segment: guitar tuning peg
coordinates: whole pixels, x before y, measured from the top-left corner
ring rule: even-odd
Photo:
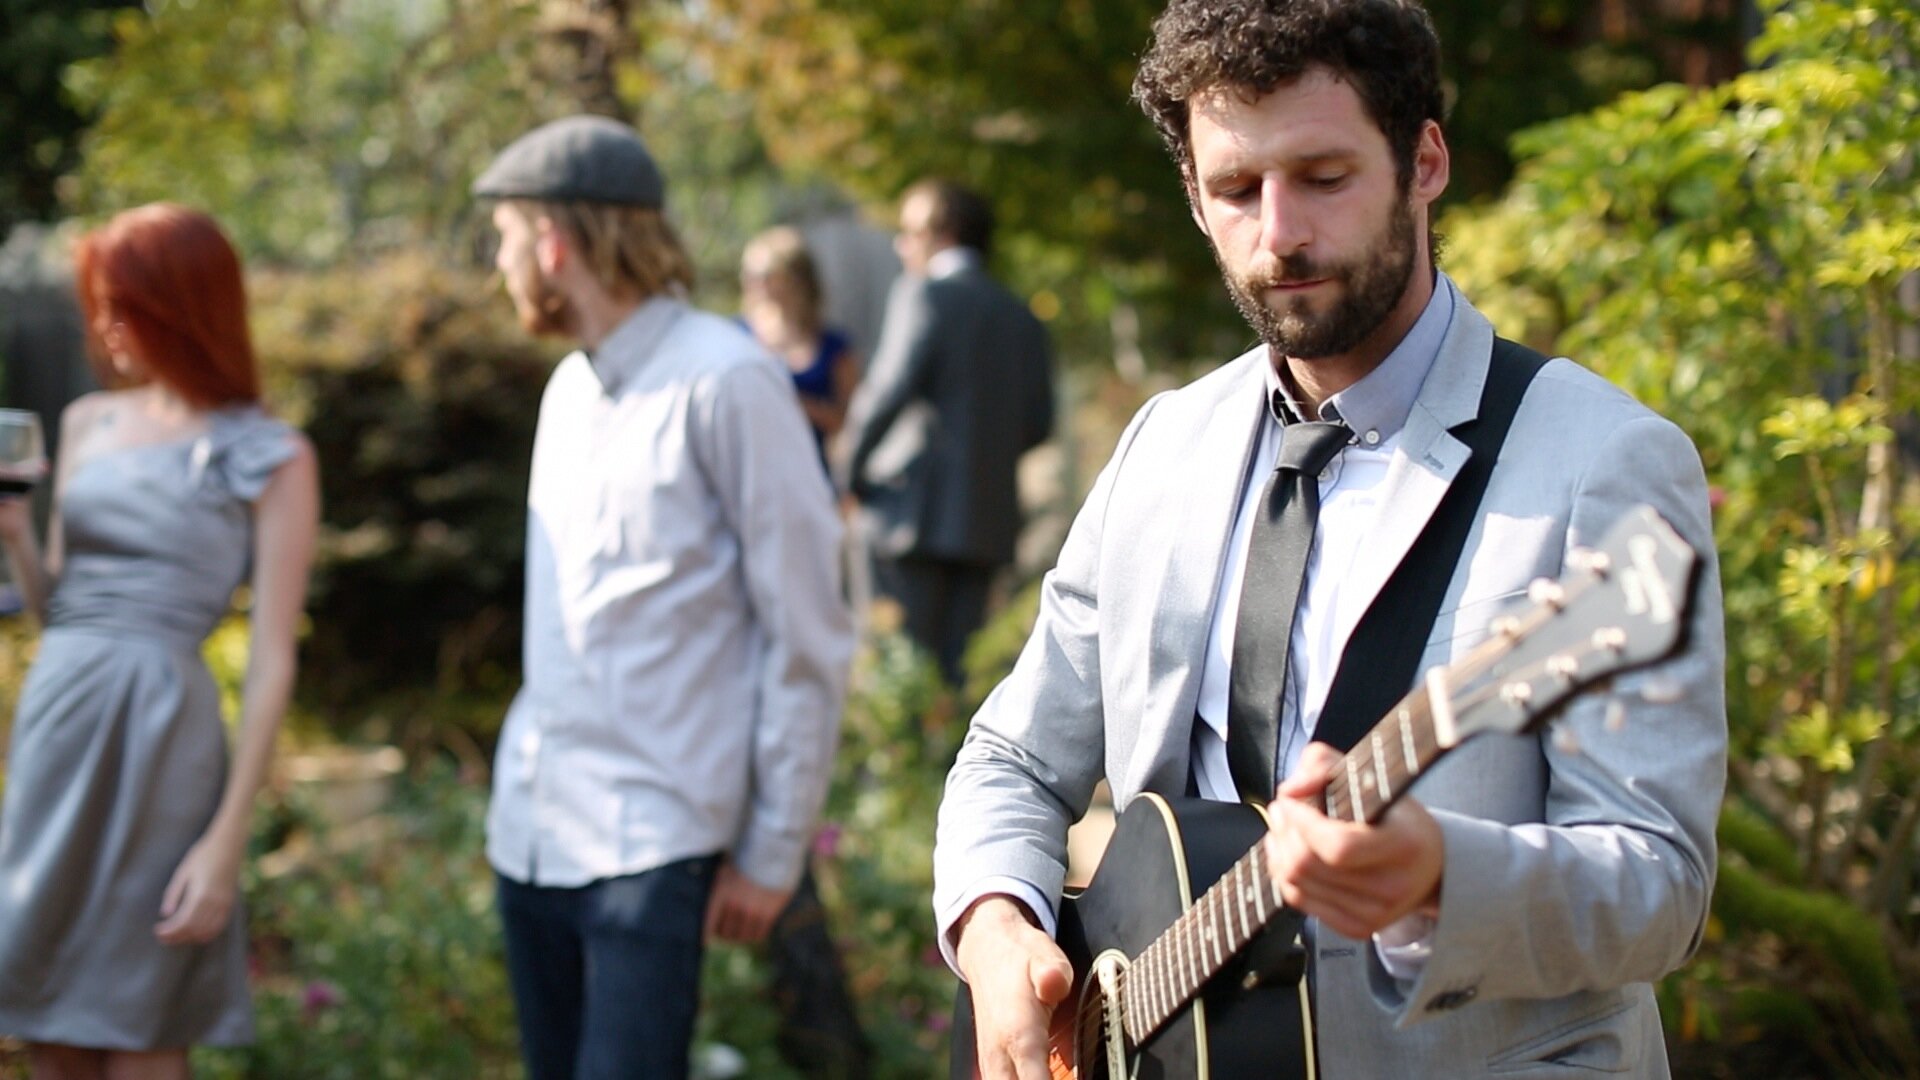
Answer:
[[[1663,675],[1648,678],[1639,692],[1642,700],[1654,704],[1672,704],[1683,700],[1685,696],[1685,688],[1679,679]]]
[[[1522,681],[1504,683],[1499,692],[1502,701],[1508,705],[1517,708],[1523,708],[1533,697],[1533,688],[1529,683]]]
[[[1571,755],[1580,753],[1581,749],[1578,739],[1570,729],[1564,726],[1555,726],[1552,740],[1555,749],[1563,753]]]
[[[1528,587],[1527,594],[1530,600],[1537,605],[1544,605],[1558,610],[1565,605],[1565,591],[1557,581],[1542,577],[1532,581]]]
[[[1618,627],[1603,627],[1594,631],[1591,641],[1595,650],[1610,651],[1618,651],[1623,649],[1627,643],[1627,637],[1624,630]]]
[[[1624,728],[1626,720],[1626,711],[1624,703],[1617,697],[1611,697],[1608,701],[1604,716],[1604,727],[1609,732],[1619,732]]]
[[[1491,621],[1490,629],[1494,635],[1510,640],[1520,637],[1522,621],[1516,616],[1501,616]]]
[[[1567,563],[1575,569],[1587,571],[1601,577],[1605,577],[1611,569],[1611,557],[1604,552],[1590,548],[1576,547],[1567,554]]]

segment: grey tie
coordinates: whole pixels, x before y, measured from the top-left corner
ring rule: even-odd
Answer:
[[[1278,726],[1288,670],[1289,642],[1319,511],[1318,476],[1351,438],[1351,431],[1344,423],[1296,422],[1285,425],[1277,464],[1270,478],[1249,539],[1231,662],[1227,749],[1231,773],[1242,797],[1269,800],[1273,797]]]

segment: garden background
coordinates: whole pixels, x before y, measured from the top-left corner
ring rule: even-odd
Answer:
[[[585,109],[635,122],[662,159],[710,308],[733,310],[735,258],[747,235],[779,220],[885,228],[898,189],[927,172],[958,176],[990,193],[1004,222],[996,268],[1052,327],[1064,366],[1060,436],[1028,468],[1036,517],[1009,604],[972,650],[967,686],[949,689],[878,619],[862,654],[818,858],[856,993],[885,1077],[938,1075],[952,985],[931,943],[928,852],[940,781],[972,705],[1012,659],[1031,617],[1030,584],[1133,406],[1247,345],[1162,150],[1126,95],[1154,0],[99,0],[0,0],[0,403],[75,380],[70,356],[46,352],[47,291],[76,229],[125,207],[164,197],[213,210],[250,261],[256,334],[275,406],[315,439],[325,484],[324,534],[286,759],[315,766],[359,746],[397,746],[401,770],[390,801],[369,816],[331,809],[326,786],[289,767],[263,802],[247,882],[261,1039],[252,1050],[197,1055],[205,1076],[314,1077],[518,1076],[480,827],[492,741],[516,679],[522,503],[535,400],[561,345],[524,338],[488,269],[483,215],[463,192],[491,152],[539,121]],[[1700,956],[1660,987],[1677,1076],[1920,1076],[1919,631],[1920,194],[1920,15],[1911,0],[1432,0],[1447,51],[1454,173],[1442,263],[1505,333],[1590,364],[1687,428],[1707,461],[1727,595],[1732,762],[1712,923]],[[754,1077],[781,1077],[761,968],[750,949],[713,952],[701,1038],[740,1049]],[[29,626],[0,619],[0,730],[34,646]],[[229,686],[244,666],[245,627],[236,619],[208,647]],[[24,1074],[17,1049],[0,1044],[0,1077]]]

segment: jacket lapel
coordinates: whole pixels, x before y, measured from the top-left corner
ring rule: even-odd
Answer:
[[[1172,531],[1158,605],[1154,605],[1148,688],[1149,715],[1185,731],[1194,714],[1215,601],[1246,478],[1261,428],[1265,354],[1264,346],[1234,362],[1238,370],[1231,373],[1184,460],[1168,461],[1171,514],[1165,519]],[[1178,741],[1184,761],[1185,738]]]
[[[1456,295],[1448,332],[1404,427],[1384,483],[1378,527],[1369,542],[1378,546],[1377,555],[1358,561],[1355,576],[1345,583],[1360,611],[1369,610],[1392,573],[1400,566],[1470,456],[1468,449],[1449,429],[1475,418],[1488,372],[1493,338],[1492,325]]]

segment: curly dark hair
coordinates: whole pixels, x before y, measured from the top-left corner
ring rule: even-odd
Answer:
[[[1401,188],[1409,184],[1419,135],[1427,120],[1441,121],[1443,108],[1437,34],[1426,11],[1414,0],[1173,0],[1153,25],[1153,40],[1136,76],[1132,96],[1154,122],[1190,187],[1195,177],[1189,136],[1189,101],[1198,94],[1226,87],[1257,97],[1300,77],[1310,68],[1323,65],[1355,88],[1372,120],[1386,136],[1394,154]]]

